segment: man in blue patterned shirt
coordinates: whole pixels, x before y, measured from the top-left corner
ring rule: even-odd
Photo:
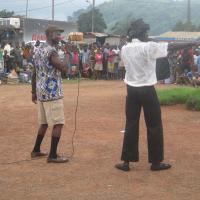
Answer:
[[[35,67],[33,72],[32,81],[32,100],[34,103],[38,103],[38,119],[40,127],[39,128],[34,148],[31,154],[31,158],[46,156],[47,154],[40,151],[40,147],[48,126],[53,126],[52,133],[51,143],[51,147],[47,162],[59,163],[63,163],[68,161],[68,159],[57,155],[57,148],[60,138],[62,129],[65,122],[64,116],[63,97],[62,81],[61,76],[61,72],[67,72],[67,61],[65,58],[62,62],[60,59],[56,48],[60,39],[60,35],[64,30],[56,26],[50,25],[52,26],[48,26],[45,32],[46,33],[47,41],[45,44],[41,44],[35,51]]]

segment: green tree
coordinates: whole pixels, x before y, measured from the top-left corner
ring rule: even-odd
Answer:
[[[78,17],[78,21],[77,21],[79,29],[79,31],[84,32],[91,32],[92,28],[92,11],[90,10],[91,11],[82,14]],[[103,16],[98,9],[94,9],[94,32],[103,32],[107,27],[105,22]]]
[[[8,11],[4,9],[5,10],[1,10],[0,13],[0,17],[3,18],[8,18],[13,16],[14,14],[14,12],[12,11]]]
[[[184,23],[180,21],[179,22],[178,21],[172,29],[174,31],[187,31],[192,32],[199,31],[199,27],[198,27],[193,24],[191,23],[193,22],[186,22]]]
[[[165,32],[172,30],[177,21],[181,21],[185,22],[187,19],[186,9],[187,5],[187,0],[150,0],[152,1],[144,0],[122,0],[108,1],[108,0],[101,4],[96,6],[100,11],[103,15],[107,26],[107,32],[111,32],[112,27],[118,22],[126,18],[126,16],[130,14],[135,19],[139,18],[143,18],[145,22],[150,25],[150,35],[158,35]],[[200,12],[199,13],[200,1],[198,0],[191,0],[191,20],[194,25],[199,26]],[[85,12],[89,12],[86,9]],[[76,16],[72,16],[73,19]]]
[[[176,23],[172,29],[172,31],[182,31],[184,28],[184,26],[183,22],[180,21]]]
[[[72,16],[68,16],[68,21],[72,22],[76,22],[81,14],[85,13],[85,12],[89,11],[89,7],[87,11],[84,9],[80,9],[74,12],[73,12]]]
[[[131,22],[132,21],[136,20],[132,17],[131,16],[127,16],[127,17],[120,21],[116,22],[114,26],[111,28],[111,32],[114,34],[121,35],[121,36],[125,36],[127,35],[127,31],[129,26]]]

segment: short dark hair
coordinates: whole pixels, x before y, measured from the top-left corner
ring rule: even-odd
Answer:
[[[130,28],[129,26],[127,33],[128,39],[130,42],[133,38],[142,39],[144,38],[146,34],[150,29],[150,28],[149,24],[146,23],[142,20],[144,19],[139,19],[137,20],[136,20],[132,22],[131,21]]]

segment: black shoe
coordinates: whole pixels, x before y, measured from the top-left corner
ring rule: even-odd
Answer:
[[[160,163],[155,163],[157,164],[152,164],[151,166],[151,170],[154,171],[164,170],[172,168],[171,167],[171,165],[170,164]]]
[[[130,170],[129,165],[129,163],[119,163],[121,164],[116,164],[115,167],[120,170],[125,171],[129,171]]]

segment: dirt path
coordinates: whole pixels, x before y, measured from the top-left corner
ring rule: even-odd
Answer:
[[[147,160],[146,129],[144,124],[143,115],[141,116],[140,141],[140,162],[131,166],[131,171],[127,173],[122,172],[115,169],[114,165],[119,162],[123,137],[123,133],[120,133],[124,126],[124,102],[126,93],[124,84],[119,81],[82,81],[80,87],[80,92],[77,122],[77,130],[74,143],[75,145],[75,154],[73,159],[67,164],[47,164],[45,159],[6,165],[0,165],[0,200],[200,200],[200,147],[199,143],[200,139],[200,112],[194,112],[188,111],[182,106],[162,107],[162,111],[165,137],[165,160],[173,165],[172,169],[168,171],[158,172],[150,172]],[[37,107],[32,104],[30,100],[30,86],[24,85],[0,85],[0,162],[7,162],[29,158],[35,140],[37,125]],[[66,123],[58,151],[66,155],[71,155],[71,140],[74,127],[74,115],[77,93],[77,84],[64,84],[65,98],[65,103]],[[50,129],[43,143],[42,149],[49,151],[50,139]]]

